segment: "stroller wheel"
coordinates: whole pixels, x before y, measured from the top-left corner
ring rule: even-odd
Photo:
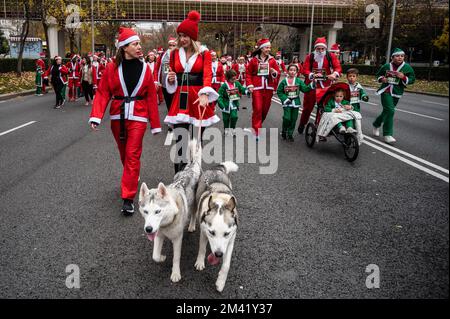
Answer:
[[[344,138],[344,142],[343,144],[345,156],[348,161],[351,162],[355,161],[358,155],[359,151],[359,146],[357,138],[354,134],[345,134]]]
[[[316,128],[314,124],[312,123],[308,123],[305,130],[305,138],[307,146],[311,148],[313,147],[316,140]]]

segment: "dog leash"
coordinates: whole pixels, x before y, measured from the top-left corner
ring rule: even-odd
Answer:
[[[199,102],[198,104],[198,112],[200,116],[200,121],[198,129],[198,134],[197,143],[201,143],[201,137],[202,123],[204,115],[206,111],[207,106],[203,107],[203,111],[201,111],[201,107]],[[200,165],[201,177],[202,175],[205,181],[205,184],[208,189],[210,189],[210,186],[207,178],[206,177],[202,168],[202,165]],[[201,163],[202,159],[202,147],[200,150],[200,162]]]

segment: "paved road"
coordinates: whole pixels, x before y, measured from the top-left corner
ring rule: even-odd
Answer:
[[[370,90],[370,104],[363,104],[363,122],[366,138],[357,161],[351,164],[345,160],[341,146],[332,139],[309,150],[303,137],[296,136],[294,144],[278,140],[278,171],[271,175],[259,175],[259,164],[243,163],[233,177],[235,192],[239,204],[240,222],[229,278],[222,294],[216,293],[214,284],[219,268],[210,266],[200,273],[193,268],[198,245],[198,233],[185,235],[181,265],[183,280],[175,285],[170,282],[171,263],[156,264],[151,260],[152,244],[144,237],[143,220],[139,214],[127,219],[120,214],[120,161],[108,124],[102,126],[99,132],[89,132],[87,124],[90,108],[83,105],[82,101],[66,105],[62,110],[53,110],[54,95],[23,97],[0,103],[0,257],[0,297],[43,298],[363,298],[448,298],[449,204],[448,200],[449,124],[448,99],[407,93],[399,104],[395,124],[396,150],[370,139],[371,123],[381,108],[379,99]],[[142,160],[141,180],[155,187],[159,181],[170,183],[174,167],[168,159],[169,147],[164,145],[165,133],[155,136],[147,133]],[[81,289],[68,289],[65,284],[68,264],[77,264],[80,270]],[[380,271],[380,289],[366,289],[366,266],[376,264]],[[281,127],[281,108],[275,98],[265,127]],[[240,111],[239,127],[248,127],[252,109]],[[170,261],[173,252],[167,242],[164,247]],[[244,97],[242,103],[250,106],[250,100]],[[162,119],[166,106],[160,105]],[[6,132],[27,123],[14,131]]]

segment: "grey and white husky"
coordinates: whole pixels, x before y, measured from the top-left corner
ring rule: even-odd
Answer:
[[[171,276],[170,278],[172,282],[177,282],[181,279],[180,266],[180,260],[183,235],[184,229],[191,215],[195,215],[195,194],[201,171],[201,145],[194,140],[189,143],[190,155],[190,161],[186,167],[175,175],[172,183],[167,186],[160,182],[157,188],[149,189],[145,183],[142,183],[139,194],[139,210],[145,221],[144,228],[149,240],[154,241],[153,252],[152,257],[155,262],[165,262],[166,256],[161,254],[164,239],[167,238],[172,241],[173,247],[173,263]]]
[[[206,171],[201,175],[197,190],[197,217],[200,227],[200,238],[199,249],[197,259],[194,267],[201,272],[205,267],[206,248],[208,241],[211,249],[211,253],[207,258],[209,263],[213,265],[217,264],[223,259],[222,265],[216,283],[216,288],[219,292],[223,291],[229,270],[238,223],[238,216],[236,199],[232,192],[232,185],[228,173],[238,171],[238,166],[233,162],[224,162],[216,167]],[[191,220],[189,227],[189,231],[195,231],[195,220]]]

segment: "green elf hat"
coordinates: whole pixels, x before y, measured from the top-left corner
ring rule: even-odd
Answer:
[[[392,57],[396,55],[405,55],[405,53],[402,49],[398,48],[395,48],[392,53],[391,56]]]

